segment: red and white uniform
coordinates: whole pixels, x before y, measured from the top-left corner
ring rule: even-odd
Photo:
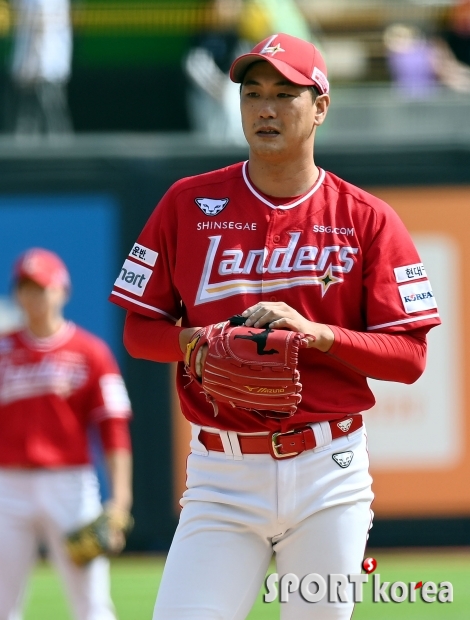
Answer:
[[[101,510],[97,480],[90,462],[88,446],[88,431],[92,425],[103,426],[110,447],[126,447],[115,440],[119,436],[106,421],[116,421],[117,426],[130,417],[130,405],[125,386],[115,360],[104,341],[67,321],[56,334],[47,338],[37,338],[25,329],[0,338],[0,545],[2,549],[0,564],[0,618],[7,620],[19,618],[22,594],[30,567],[34,560],[38,540],[45,539],[52,557],[64,577],[74,612],[78,620],[113,620],[115,616],[109,593],[109,578],[106,558],[99,558],[83,569],[73,566],[64,553],[63,535],[95,518]]]
[[[237,164],[227,168],[177,182],[166,194],[152,215],[131,251],[115,284],[111,297],[112,301],[134,312],[175,321],[182,317],[182,326],[201,326],[222,321],[259,301],[283,301],[311,321],[358,331],[401,333],[418,329],[426,331],[440,322],[435,300],[423,266],[407,231],[395,212],[381,200],[329,173],[321,171],[317,183],[307,194],[282,205],[262,195],[250,182],[246,164]],[[348,370],[336,359],[334,346],[329,355],[313,350],[301,351],[299,366],[303,385],[322,387],[303,391],[295,424],[320,421],[370,409],[375,402],[365,376]],[[178,384],[183,413],[193,423],[211,425],[214,421],[213,410],[196,385],[188,386],[180,364]],[[240,411],[235,418],[229,407],[219,406],[218,428],[249,432],[280,426],[277,422]]]
[[[71,323],[66,323],[61,330],[50,338],[42,339],[35,338],[25,330],[0,338],[0,467],[42,467],[53,468],[90,464],[87,433],[90,426],[111,418],[128,419],[130,415],[130,405],[125,386],[116,363],[109,349],[102,340]]]
[[[332,440],[333,421],[368,409],[375,403],[366,376],[411,382],[408,370],[401,372],[400,354],[392,365],[391,337],[398,348],[425,358],[425,332],[440,322],[430,283],[410,236],[394,211],[379,199],[321,169],[317,182],[306,194],[287,200],[265,197],[251,184],[247,164],[240,164],[176,182],[161,200],[130,252],[115,283],[110,299],[133,313],[156,319],[156,323],[142,322],[142,330],[162,326],[157,335],[168,345],[168,360],[182,358],[172,325],[181,317],[183,326],[197,327],[222,321],[262,301],[283,301],[311,321],[331,325],[336,340],[327,354],[311,348],[300,352],[299,366],[303,397],[295,415],[283,422],[220,405],[217,417],[195,381],[189,384],[180,362],[177,381],[182,410],[193,427],[192,452],[188,459],[187,489],[181,501],[183,510],[167,561],[155,609],[154,620],[210,619],[241,620],[249,613],[275,551],[278,575],[293,573],[300,578],[309,574],[358,574],[371,521],[370,503],[373,499],[364,428],[348,433],[350,419],[341,430],[346,434]],[[242,452],[243,436],[307,426],[314,431],[316,447],[290,459],[276,460],[270,455]],[[297,592],[281,608],[282,620],[345,620],[351,617],[353,601],[308,603]],[[206,448],[200,430],[220,436],[224,452]],[[376,351],[388,360],[385,368],[379,369]],[[150,360],[151,349],[157,332],[147,337]],[[376,357],[367,354],[369,346]]]

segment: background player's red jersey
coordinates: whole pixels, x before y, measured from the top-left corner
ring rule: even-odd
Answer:
[[[179,181],[172,186],[153,213],[125,262],[111,294],[112,301],[134,312],[175,322],[181,317],[183,326],[202,326],[224,320],[259,301],[283,301],[311,321],[358,331],[403,333],[418,329],[422,332],[440,323],[436,302],[423,265],[407,230],[394,211],[383,201],[325,171],[321,171],[317,182],[306,194],[284,203],[260,193],[251,183],[245,163]],[[311,349],[301,352],[299,368],[303,385],[302,400],[295,416],[296,424],[323,420],[369,409],[375,402],[365,377],[350,369],[331,355]],[[209,426],[214,423],[213,410],[196,384],[188,385],[180,363],[178,385],[183,412],[191,422]],[[221,407],[217,419],[218,428],[249,432],[280,427],[278,422],[260,418],[251,413],[237,412],[236,420],[231,409]],[[187,276],[188,264],[197,278]]]
[[[117,365],[110,351],[103,341],[68,321],[56,334],[48,338],[35,338],[25,329],[0,338],[0,466],[37,467],[60,467],[90,463],[87,432],[90,425],[107,418],[128,418],[130,414],[130,405],[125,387]]]

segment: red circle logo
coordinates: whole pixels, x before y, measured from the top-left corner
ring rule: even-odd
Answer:
[[[377,566],[377,562],[374,558],[371,557],[364,559],[362,565],[363,570],[368,574],[369,574],[375,571]]]

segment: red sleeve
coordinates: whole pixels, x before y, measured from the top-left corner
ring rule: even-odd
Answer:
[[[374,379],[392,381],[408,384],[414,383],[421,375],[425,369],[427,347],[426,334],[429,328],[418,330],[404,334],[366,333],[349,330],[334,326],[330,326],[335,336],[335,341],[328,354],[358,373]]]
[[[162,318],[175,324],[181,316],[181,307],[180,294],[175,286],[176,244],[176,198],[179,186],[177,182],[168,191],[159,203],[148,220],[126,259],[114,284],[109,300],[126,309],[156,319]]]
[[[105,452],[110,452],[116,450],[124,450],[131,451],[131,442],[129,430],[128,421],[123,419],[113,418],[100,420],[97,424],[99,431],[103,448]]]
[[[429,328],[440,324],[440,320],[436,300],[425,269],[412,239],[405,226],[396,213],[385,203],[374,197],[372,197],[375,208],[375,232],[365,252],[363,270],[364,314],[368,331],[379,333],[402,333],[421,328],[425,326]]]
[[[124,343],[127,350],[132,357],[139,358],[159,362],[171,362],[182,361],[184,357],[179,345],[179,334],[184,328],[178,327],[164,319],[153,319],[138,313],[128,311],[126,318],[124,330]]]

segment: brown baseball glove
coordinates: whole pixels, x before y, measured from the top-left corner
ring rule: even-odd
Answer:
[[[262,329],[251,328],[240,325],[244,320],[240,317],[233,317],[229,321],[210,325],[197,331],[188,344],[185,359],[186,372],[194,380],[200,383],[208,401],[213,404],[215,416],[218,412],[218,403],[225,403],[235,408],[241,408],[256,412],[267,417],[278,418],[290,417],[294,414],[301,399],[301,386],[298,368],[298,350],[308,346],[308,338],[306,334],[266,327]],[[207,345],[207,354],[203,363],[203,350]]]
[[[124,547],[126,542],[126,538],[132,529],[134,524],[132,516],[127,513],[118,513],[112,510],[104,510],[96,519],[82,527],[66,535],[65,540],[65,545],[68,553],[73,562],[80,566],[85,565],[99,555],[114,555],[120,552]]]

